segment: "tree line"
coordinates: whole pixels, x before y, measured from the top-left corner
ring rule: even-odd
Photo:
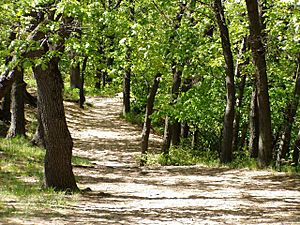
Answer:
[[[185,1],[163,0],[107,0],[95,1],[91,0],[69,1],[42,0],[29,2],[21,0],[13,2],[2,0],[0,22],[0,58],[1,62],[0,97],[2,98],[1,119],[10,121],[10,128],[7,136],[25,135],[24,102],[37,107],[37,127],[32,142],[41,145],[46,149],[45,164],[45,185],[60,190],[77,190],[71,163],[73,142],[67,126],[63,104],[63,91],[66,81],[70,81],[70,88],[78,89],[79,107],[84,107],[86,89],[91,88],[97,90],[114,89],[123,91],[123,115],[132,113],[143,116],[143,124],[141,146],[141,166],[147,163],[148,141],[152,125],[159,128],[164,135],[161,150],[166,160],[170,153],[170,148],[184,146],[194,149],[195,156],[204,152],[219,157],[221,163],[231,163],[239,154],[256,159],[260,167],[266,167],[273,164],[279,169],[284,161],[292,161],[296,167],[299,162],[300,135],[299,124],[299,113],[300,79],[299,75],[300,55],[300,35],[299,31],[300,5],[296,0],[285,1],[241,0],[191,0]],[[33,74],[37,88],[37,100],[26,89],[24,75]]]

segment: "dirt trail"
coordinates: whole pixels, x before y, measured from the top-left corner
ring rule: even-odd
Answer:
[[[91,98],[87,100],[95,106],[89,109],[78,111],[78,107],[70,103],[66,105],[70,130],[74,139],[74,155],[84,157],[90,160],[95,165],[91,168],[74,168],[74,172],[78,179],[79,188],[91,187],[92,191],[78,197],[78,201],[63,209],[54,209],[55,213],[50,216],[41,215],[36,221],[43,221],[47,224],[147,224],[163,224],[167,225],[182,224],[300,224],[300,176],[289,176],[285,174],[262,171],[234,170],[222,168],[207,168],[198,166],[184,167],[138,167],[135,157],[139,153],[140,128],[127,123],[119,118],[121,110],[121,101],[117,98]],[[158,148],[161,141],[159,136],[151,136],[150,148]]]

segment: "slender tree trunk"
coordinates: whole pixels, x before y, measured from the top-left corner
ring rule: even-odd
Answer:
[[[18,136],[25,136],[25,125],[24,104],[24,100],[25,84],[23,80],[24,75],[23,73],[23,69],[19,69],[16,73],[18,73],[17,77],[12,87],[11,94],[12,99],[11,110],[11,124],[8,132],[7,137],[10,138]]]
[[[131,69],[129,65],[127,65],[127,69],[126,67],[123,80],[123,114],[124,116],[128,113],[130,112],[130,89],[131,89],[130,85],[131,79]],[[131,56],[127,55],[127,58],[131,58],[129,57]],[[127,53],[128,55],[129,53],[129,52]]]
[[[250,112],[249,127],[250,129],[249,146],[250,157],[253,158],[257,158],[258,156],[258,150],[259,130],[259,119],[257,101],[257,91],[255,81],[254,81],[251,99]]]
[[[185,122],[181,124],[181,137],[185,139],[188,138],[190,129],[189,125]]]
[[[1,105],[1,119],[5,122],[9,122],[11,118],[10,105],[11,107],[11,91],[8,91],[4,97]]]
[[[130,92],[131,86],[130,88],[131,78],[131,64],[130,60],[131,56],[131,51],[132,51],[130,46],[127,46],[126,58],[127,64],[125,68],[124,76],[123,81],[123,114],[125,117],[126,113],[129,113],[130,111]],[[129,3],[130,19],[132,23],[135,19],[134,1],[133,0],[129,0]]]
[[[72,89],[76,88],[80,89],[81,85],[80,70],[80,63],[78,62],[76,62],[76,64],[71,66],[70,77],[70,86]]]
[[[196,129],[193,133],[192,142],[192,147],[193,149],[197,149],[199,140],[199,130],[197,127]]]
[[[42,124],[40,109],[41,107],[38,106],[37,109],[37,124],[36,131],[31,141],[29,142],[33,145],[41,147],[46,148],[45,143],[44,135],[44,131],[43,122]],[[38,104],[39,106],[39,103]]]
[[[78,189],[72,169],[71,163],[73,142],[67,126],[64,110],[62,93],[63,83],[61,75],[58,66],[59,59],[52,58],[48,64],[47,70],[43,71],[41,67],[34,68],[34,72],[37,83],[38,99],[39,104],[38,105],[41,115],[41,119],[44,130],[44,137],[46,150],[45,161],[45,186],[48,188],[53,188],[56,190],[62,190],[77,191]]]
[[[79,91],[79,97],[80,95],[79,104],[80,108],[82,108],[83,110],[85,101],[84,89],[85,75],[85,71],[87,63],[88,57],[86,56],[83,61],[81,75],[81,81]]]
[[[220,159],[222,163],[227,163],[232,161],[232,154],[233,150],[232,146],[233,138],[233,127],[235,104],[235,98],[234,75],[234,66],[230,40],[228,29],[225,19],[223,6],[222,5],[221,0],[214,0],[214,8],[215,14],[219,28],[222,43],[223,53],[225,61],[226,67],[226,79],[227,99],[226,108],[224,116],[224,124],[222,144]]]
[[[299,162],[299,158],[300,146],[300,130],[299,130],[296,142],[295,142],[293,154],[293,163],[296,165],[294,166],[298,166]]]
[[[268,166],[271,162],[272,158],[272,141],[271,118],[270,107],[268,89],[268,81],[266,67],[265,52],[265,48],[262,40],[264,35],[262,28],[261,19],[259,15],[258,4],[257,0],[246,0],[246,2],[249,20],[250,30],[251,46],[254,63],[256,69],[257,85],[258,110],[259,114],[259,144],[258,163],[260,167],[264,167]]]
[[[169,149],[171,144],[171,140],[174,145],[178,145],[180,142],[180,130],[181,132],[180,123],[177,122],[179,121],[173,122],[172,122],[168,115],[165,120],[165,127],[163,141],[162,147],[162,151],[166,156],[169,152]],[[172,67],[173,77],[172,90],[171,105],[175,104],[175,102],[178,97],[181,83],[182,69],[178,67],[175,63]],[[175,136],[173,136],[174,134],[175,132]]]
[[[289,151],[291,137],[292,127],[294,123],[296,115],[300,97],[300,77],[299,72],[300,68],[300,57],[299,60],[297,67],[296,74],[296,78],[294,94],[292,101],[288,103],[287,110],[286,108],[285,118],[283,126],[283,131],[280,140],[280,142],[277,155],[276,164],[277,169],[281,169],[280,168],[281,159],[285,158]]]
[[[143,126],[142,135],[141,150],[142,156],[140,164],[142,167],[147,161],[147,156],[149,137],[151,124],[151,120],[150,116],[152,115],[153,111],[154,103],[156,94],[159,86],[161,74],[157,74],[154,79],[153,84],[153,85],[147,98],[147,103],[145,117]]]

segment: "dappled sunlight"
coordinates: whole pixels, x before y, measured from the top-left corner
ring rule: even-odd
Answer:
[[[264,171],[251,171],[246,169],[236,170],[225,168],[209,168],[201,166],[153,166],[139,167],[137,159],[140,149],[141,127],[130,124],[120,118],[121,102],[119,98],[89,98],[88,101],[94,106],[83,110],[73,103],[66,103],[66,108],[68,123],[74,142],[74,155],[88,159],[92,165],[87,167],[75,166],[74,171],[81,189],[89,188],[93,191],[79,195],[77,201],[70,202],[66,206],[53,208],[49,211],[32,212],[26,219],[9,218],[5,220],[3,224],[47,224],[139,224],[152,225],[199,224],[300,224],[300,176]],[[150,149],[158,151],[161,144],[161,137],[151,134],[150,139]]]

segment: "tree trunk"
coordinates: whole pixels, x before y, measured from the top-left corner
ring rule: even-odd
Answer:
[[[258,4],[257,0],[246,0],[247,9],[248,13],[250,30],[251,46],[254,63],[256,71],[257,83],[258,113],[259,111],[259,144],[258,163],[260,167],[264,167],[268,166],[271,162],[272,158],[272,141],[271,118],[270,107],[268,89],[268,81],[266,67],[265,52],[265,48],[263,44],[263,36],[264,36],[262,28],[261,19],[259,15]]]
[[[157,74],[154,79],[153,84],[153,85],[147,98],[147,103],[145,117],[143,126],[142,135],[141,150],[142,156],[140,164],[142,166],[144,166],[147,161],[147,157],[148,145],[150,130],[151,124],[151,120],[150,116],[152,115],[153,111],[154,103],[156,94],[159,86],[161,74]]]
[[[296,80],[295,84],[294,95],[292,101],[288,103],[288,104],[285,115],[284,116],[285,118],[283,126],[283,131],[280,140],[281,140],[279,145],[277,157],[276,161],[276,165],[277,169],[280,169],[280,165],[281,159],[285,158],[289,151],[291,137],[292,127],[294,123],[296,115],[300,97],[300,77],[299,72],[300,68],[300,57],[299,60],[297,67],[296,73]]]
[[[247,48],[247,37],[242,39],[241,47],[236,61],[235,74],[235,78],[240,78],[240,82],[238,86],[238,96],[236,104],[237,109],[235,112],[234,122],[233,143],[233,152],[237,151],[240,146],[239,145],[239,137],[240,123],[240,119],[241,115],[240,110],[243,104],[244,95],[244,91],[246,83],[246,80],[247,76],[245,75],[241,75],[241,68],[244,66],[249,64],[249,62],[248,57],[245,62],[240,64],[239,61],[245,52]]]
[[[75,65],[71,65],[70,78],[70,88],[73,89],[77,88],[79,89],[81,88],[81,84],[80,69],[80,63],[78,62],[77,61]]]
[[[214,8],[215,14],[219,28],[222,43],[223,53],[225,61],[226,69],[226,79],[227,99],[226,108],[224,116],[224,123],[222,144],[221,153],[220,157],[221,163],[227,163],[232,161],[232,154],[233,150],[232,146],[233,138],[233,128],[235,101],[234,73],[234,66],[230,40],[228,29],[227,25],[225,21],[224,10],[222,5],[221,0],[214,0]]]
[[[132,51],[130,46],[127,46],[126,55],[126,63],[127,61],[125,68],[123,82],[123,114],[124,116],[128,113],[130,112],[130,93],[131,85],[130,87],[131,79],[131,59],[131,51]],[[129,0],[129,9],[130,13],[129,14],[131,23],[132,22],[134,22],[135,18],[134,2],[133,0]]]
[[[249,124],[250,132],[249,143],[249,147],[250,157],[253,158],[257,158],[258,156],[258,150],[259,130],[259,119],[257,101],[257,91],[255,81],[254,81],[251,99],[250,114]]]
[[[128,113],[130,112],[130,89],[131,89],[130,85],[131,79],[131,69],[129,65],[127,65],[127,69],[126,67],[123,80],[123,114],[124,116]],[[128,57],[130,57],[129,55]]]
[[[188,138],[190,129],[189,125],[185,122],[181,124],[181,137],[185,139]]]
[[[11,107],[11,91],[8,91],[4,97],[1,105],[1,119],[5,122],[9,122],[11,118],[10,105]]]
[[[45,144],[44,133],[44,129],[43,124],[41,120],[41,116],[40,109],[42,107],[37,107],[37,124],[36,131],[31,141],[29,142],[33,145],[45,148],[46,147]]]
[[[62,93],[63,83],[61,75],[58,66],[59,59],[53,57],[48,64],[47,70],[43,71],[41,67],[34,68],[34,74],[37,82],[38,100],[39,104],[38,105],[41,115],[41,119],[44,130],[44,137],[46,150],[45,161],[45,186],[48,188],[53,188],[56,190],[62,190],[77,191],[78,189],[72,169],[71,163],[73,142],[67,126],[64,110]]]
[[[298,166],[299,162],[299,158],[300,146],[300,130],[299,130],[296,142],[295,142],[293,154],[293,163],[296,165],[294,166]]]
[[[168,115],[165,120],[165,127],[163,140],[162,151],[165,155],[169,153],[169,149],[171,144],[171,140],[174,145],[178,145],[180,142],[180,132],[181,130],[179,121],[171,122],[171,120]],[[171,105],[175,104],[176,100],[178,97],[181,83],[182,69],[174,63],[172,67],[173,79],[172,88]]]
[[[17,77],[12,87],[11,94],[12,101],[11,108],[11,124],[8,132],[7,137],[10,138],[18,136],[25,136],[25,125],[24,104],[24,100],[25,84],[23,80],[24,75],[23,73],[23,69],[19,69],[16,73],[18,73]]]
[[[196,129],[193,133],[192,142],[192,147],[194,150],[198,148],[199,136],[199,130],[197,127]]]
[[[84,89],[85,75],[85,71],[87,63],[88,57],[86,56],[83,61],[81,75],[81,81],[79,91],[79,97],[80,95],[79,104],[80,108],[84,109],[84,105],[86,98],[85,100]]]

